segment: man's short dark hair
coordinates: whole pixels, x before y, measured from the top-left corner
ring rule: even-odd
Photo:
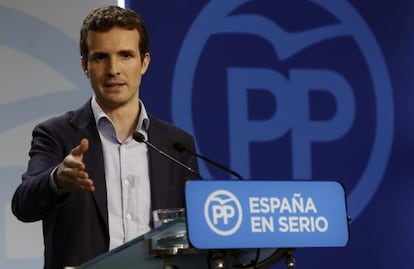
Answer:
[[[130,30],[136,29],[140,35],[139,50],[143,60],[144,54],[149,52],[149,38],[144,21],[140,15],[134,11],[129,9],[125,9],[117,6],[107,6],[94,9],[93,11],[86,16],[80,31],[80,55],[87,61],[89,50],[87,43],[88,32],[93,31],[100,32],[104,32],[108,31],[114,27],[124,28]]]

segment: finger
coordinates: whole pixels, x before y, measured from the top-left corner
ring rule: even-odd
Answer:
[[[76,178],[74,181],[73,179],[70,185],[70,188],[74,190],[89,191],[94,191],[95,188],[92,180],[88,178],[89,179],[84,179]]]
[[[93,181],[91,179],[87,179],[85,180],[81,180],[79,187],[80,190],[84,191],[93,192],[95,189]]]
[[[80,160],[79,160],[75,157],[71,155],[68,155],[63,161],[63,167],[64,169],[68,169],[83,170],[81,171],[85,170],[85,164]]]
[[[74,168],[68,167],[66,167],[62,169],[61,168],[60,175],[63,177],[67,178],[84,180],[89,178],[89,174],[86,171]]]
[[[75,183],[74,186],[77,189],[83,191],[88,191],[90,192],[95,190],[94,185],[92,180],[88,178],[89,179],[81,179],[77,178]]]
[[[89,146],[89,142],[88,139],[84,138],[83,138],[78,146],[72,149],[71,154],[74,156],[78,157],[82,157],[83,154],[87,151]]]
[[[89,178],[76,178],[62,174],[62,177],[60,178],[59,185],[62,188],[68,190],[78,190],[87,191],[91,192],[95,190],[94,184],[92,180]]]

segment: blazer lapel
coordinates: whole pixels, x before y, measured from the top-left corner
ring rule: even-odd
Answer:
[[[163,208],[167,208],[169,181],[168,171],[172,171],[167,168],[171,165],[171,161],[157,152],[150,148],[148,148],[149,170],[150,181],[151,195],[151,200],[152,210]],[[150,123],[148,133],[148,138],[150,143],[162,150],[165,151],[167,147],[165,144],[166,139],[162,137],[166,135],[163,131],[159,129],[155,122],[150,119]]]
[[[87,138],[89,141],[89,147],[84,156],[84,161],[87,167],[86,168],[92,180],[94,181],[95,191],[91,193],[107,230],[109,230],[108,220],[107,197],[106,183],[105,178],[103,154],[101,142],[95,122],[91,106],[89,101],[80,109],[76,113],[72,120],[72,124],[78,128],[79,132],[75,134],[73,138],[75,144],[78,144],[82,138]]]

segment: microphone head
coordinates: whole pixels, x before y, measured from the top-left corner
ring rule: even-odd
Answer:
[[[178,142],[174,142],[173,145],[174,149],[178,151],[178,152],[182,152],[186,151],[186,148],[182,143]]]
[[[134,132],[133,135],[133,139],[140,143],[145,142],[145,138],[143,134],[139,132]]]

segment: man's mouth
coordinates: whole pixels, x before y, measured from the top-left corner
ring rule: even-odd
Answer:
[[[105,88],[117,89],[118,88],[125,85],[125,83],[123,82],[105,82],[104,85]]]

